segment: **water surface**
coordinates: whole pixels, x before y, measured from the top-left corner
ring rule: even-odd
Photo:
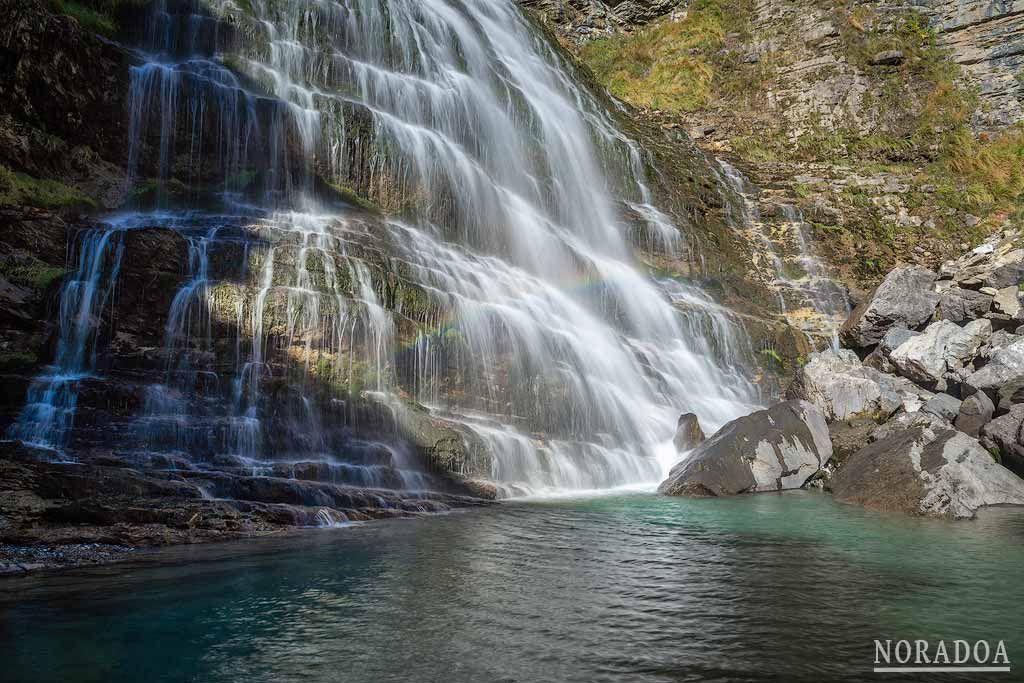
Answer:
[[[988,509],[977,520],[957,523],[879,515],[838,504],[823,495],[798,493],[717,500],[668,499],[646,494],[507,503],[485,510],[313,532],[282,540],[244,542],[171,551],[160,566],[117,566],[59,576],[10,580],[0,584],[0,679],[44,681],[593,681],[894,680],[871,672],[875,638],[1005,639],[1011,663],[1024,656],[1024,581],[1024,512],[1011,509]],[[1017,670],[988,678],[1017,680]]]

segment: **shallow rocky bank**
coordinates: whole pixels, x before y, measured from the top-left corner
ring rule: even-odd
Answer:
[[[845,348],[812,353],[787,391],[792,400],[728,424],[684,458],[659,489],[669,495],[726,495],[820,486],[832,492],[837,499],[881,511],[959,518],[971,518],[980,506],[1024,503],[1024,331],[1024,235],[1013,230],[997,234],[961,257],[943,264],[936,272],[917,266],[896,268],[855,309],[839,334]],[[818,438],[827,425],[829,439]]]

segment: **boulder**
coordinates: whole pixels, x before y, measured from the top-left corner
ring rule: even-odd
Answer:
[[[729,422],[673,468],[669,476],[659,487],[659,493],[669,495],[719,496],[800,488],[820,471],[832,456],[832,447],[824,416],[817,408],[805,401],[791,400]]]
[[[679,417],[677,429],[673,442],[678,453],[691,450],[704,441],[706,437],[699,423],[698,417],[692,413],[684,413]]]
[[[984,279],[984,285],[999,290],[1010,287],[1015,287],[1024,281],[1024,249],[1015,249],[997,257],[993,261],[991,269]]]
[[[921,411],[951,422],[956,419],[960,411],[962,402],[958,399],[945,393],[938,393],[923,404]]]
[[[933,290],[937,274],[918,265],[893,269],[868,299],[859,305],[844,324],[840,333],[845,345],[857,348],[865,348],[879,343],[889,329],[895,326],[915,329],[930,318],[935,310],[941,296]]]
[[[945,389],[944,376],[947,372],[961,368],[972,360],[982,345],[991,335],[991,322],[983,319],[973,321],[963,328],[949,321],[941,320],[931,324],[922,334],[907,339],[889,355],[889,360],[903,376],[924,385]]]
[[[958,323],[979,318],[988,313],[992,306],[993,299],[991,295],[968,289],[953,286],[948,288],[941,293],[936,313],[936,318],[947,320],[951,322]]]
[[[1015,284],[998,290],[996,294],[993,298],[992,310],[996,313],[1001,314],[1018,323],[1024,319],[1024,306],[1022,306],[1018,286]]]
[[[972,393],[979,391],[985,392],[1004,411],[1009,405],[1018,402],[1024,386],[1024,337],[994,352],[989,363],[969,376],[965,381],[965,387]]]
[[[983,426],[991,421],[995,408],[992,402],[985,393],[979,392],[970,396],[962,402],[954,423],[957,429],[974,437],[978,437]]]
[[[811,354],[806,364],[799,370],[787,393],[788,398],[808,400],[825,414],[828,421],[845,420],[860,416],[887,417],[902,407],[910,413],[918,409],[934,394],[915,385],[907,379],[887,374],[865,366],[852,351],[842,349],[824,351]]]
[[[957,518],[972,518],[978,508],[987,505],[1011,504],[1024,505],[1024,481],[997,463],[978,441],[968,435],[946,427],[942,421],[923,414],[876,434],[879,438],[852,455],[833,476],[829,485],[837,500],[859,504],[869,509],[915,515],[946,516]]]
[[[1019,475],[1024,476],[1024,404],[1019,404],[1011,407],[1008,413],[996,418],[984,426],[981,431],[981,444],[991,452],[998,453],[1002,464]]]

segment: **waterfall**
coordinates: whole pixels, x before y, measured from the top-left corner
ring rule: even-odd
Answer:
[[[756,199],[760,192],[740,171],[726,161],[718,158],[717,162],[726,184],[738,198],[740,211],[737,222],[745,229],[756,244],[760,256],[767,259],[771,273],[771,285],[776,291],[780,309],[794,327],[802,331],[813,346],[816,338],[825,338],[834,350],[839,348],[838,330],[850,313],[849,298],[843,285],[831,277],[828,268],[818,255],[807,232],[808,224],[800,208],[788,203],[777,204],[776,210],[782,213],[782,221],[785,231],[780,241],[788,242],[788,254],[781,253],[775,242],[765,231],[765,222]]]
[[[178,452],[199,463],[229,462],[257,473],[293,472],[325,462],[333,480],[364,486],[423,488],[431,485],[415,455],[378,425],[361,437],[364,399],[385,407],[396,424],[417,407],[490,453],[489,477],[506,493],[607,487],[658,481],[679,412],[696,412],[707,432],[754,408],[758,396],[742,370],[745,336],[727,312],[695,287],[648,276],[634,258],[627,212],[645,223],[649,249],[678,250],[681,235],[647,188],[644,150],[620,131],[601,103],[575,81],[572,68],[509,0],[210,0],[203,2],[156,2],[131,68],[128,161],[136,188],[155,183],[163,212],[117,230],[154,225],[183,234],[188,244],[188,272],[166,318],[163,377],[149,385],[133,431],[132,448]],[[61,336],[86,349],[74,329],[98,325],[105,295],[96,293],[60,314]],[[56,381],[42,376],[29,401],[69,415],[36,439],[63,448],[74,403],[46,396]],[[385,217],[325,196],[324,187],[356,187],[385,205]],[[53,378],[91,372],[91,365],[60,345]],[[109,291],[117,277],[116,266],[84,271],[77,274],[98,292]],[[198,209],[195,187],[217,192],[216,208]],[[27,410],[14,432],[42,422]]]

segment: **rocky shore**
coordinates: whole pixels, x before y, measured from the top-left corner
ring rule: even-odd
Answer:
[[[1024,334],[1024,235],[1009,229],[994,236],[958,259],[946,262],[936,272],[917,266],[895,268],[853,312],[839,334],[844,347],[811,354],[787,391],[790,400],[729,423],[697,447],[674,468],[659,490],[668,495],[727,495],[821,486],[840,500],[875,510],[968,519],[983,505],[1024,504]]]

